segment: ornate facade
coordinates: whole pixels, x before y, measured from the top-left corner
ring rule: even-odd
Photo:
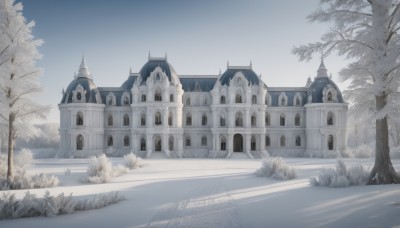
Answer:
[[[149,56],[148,62],[143,66],[139,73],[130,73],[128,79],[119,87],[97,87],[83,58],[78,73],[64,92],[60,105],[60,155],[67,157],[85,157],[102,153],[117,156],[132,152],[143,157],[150,157],[155,153],[163,154],[167,157],[231,157],[233,153],[246,153],[250,158],[259,157],[266,152],[272,155],[326,157],[346,149],[346,129],[348,104],[344,102],[340,90],[330,78],[322,60],[313,82],[309,77],[305,87],[268,87],[254,71],[251,66],[227,66],[226,72],[215,75],[178,75],[166,58],[153,58]]]

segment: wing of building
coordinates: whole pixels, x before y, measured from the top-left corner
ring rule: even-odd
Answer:
[[[226,71],[217,75],[178,75],[166,58],[149,57],[148,61],[138,73],[130,73],[125,82],[119,87],[97,87],[83,58],[78,73],[66,89],[59,105],[60,113],[60,155],[67,157],[86,157],[103,153],[113,156],[119,156],[132,152],[143,157],[150,157],[156,153],[171,157],[231,157],[233,153],[245,153],[249,157],[260,157],[266,152],[273,155],[319,157],[336,156],[337,152],[346,149],[346,129],[348,104],[344,102],[341,92],[328,75],[322,60],[313,81],[309,78],[304,87],[268,87],[254,71],[251,66],[227,66]]]

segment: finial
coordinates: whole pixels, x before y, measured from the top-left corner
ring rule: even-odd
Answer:
[[[219,75],[221,75],[221,67],[219,70]]]
[[[151,56],[150,50],[149,49],[148,56],[148,60],[150,60]]]
[[[62,95],[66,94],[65,93],[65,91],[63,87],[62,89]]]
[[[132,68],[130,66],[129,73],[130,74],[132,74]]]
[[[252,61],[250,59],[250,67],[252,70]]]
[[[229,60],[227,60],[227,69],[229,66]]]

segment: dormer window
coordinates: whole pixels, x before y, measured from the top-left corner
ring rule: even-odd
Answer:
[[[286,94],[283,92],[279,95],[278,102],[279,106],[287,106],[288,103],[286,102],[288,101],[287,98]]]
[[[327,94],[327,101],[332,101],[332,93],[329,91]]]
[[[116,104],[116,100],[115,96],[111,91],[107,96],[106,100],[107,102],[106,104],[109,106],[115,106]]]
[[[285,98],[283,96],[281,99],[281,106],[285,106],[286,102]]]
[[[72,94],[73,92],[72,97],[73,102],[81,103],[82,102],[86,102],[85,96],[86,96],[87,91],[85,90],[84,89],[79,83],[78,85],[74,91],[73,90]]]
[[[82,95],[79,91],[77,94],[77,100],[81,101],[82,97]]]

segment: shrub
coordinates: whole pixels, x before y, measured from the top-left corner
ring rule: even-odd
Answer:
[[[103,154],[98,157],[92,157],[89,162],[89,165],[87,171],[88,177],[88,181],[91,183],[103,183],[108,182],[112,179],[113,173],[112,164],[104,154]]]
[[[142,159],[134,154],[132,153],[130,153],[124,156],[124,163],[126,167],[130,169],[134,169],[140,167],[141,165]]]
[[[283,180],[293,179],[297,177],[297,175],[296,170],[287,165],[283,159],[279,157],[272,157],[274,158],[266,157],[262,162],[262,166],[256,171],[256,175],[260,177],[271,177],[276,179]]]
[[[89,210],[101,208],[113,203],[116,203],[125,199],[124,197],[119,195],[118,192],[113,192],[105,194],[98,194],[90,199],[77,200],[73,199],[72,194],[66,197],[63,192],[57,196],[52,196],[47,190],[43,198],[37,198],[35,194],[30,194],[28,190],[22,200],[16,200],[15,194],[3,193],[0,199],[0,219],[11,219],[27,217],[43,216],[50,217],[62,214],[70,214],[76,211]]]
[[[113,177],[120,176],[129,172],[129,169],[121,165],[113,166],[109,160],[106,156],[106,155],[103,154],[98,157],[92,157],[90,160],[89,165],[87,171],[88,177],[88,181],[91,183],[99,184],[100,183],[105,183],[111,181]]]
[[[374,152],[372,148],[368,145],[366,143],[355,148],[349,149],[348,149],[344,152],[342,152],[342,156],[345,157],[363,158],[368,158],[373,156],[374,154]]]
[[[361,165],[353,167],[348,169],[345,164],[340,157],[337,161],[338,163],[336,169],[324,169],[319,173],[318,177],[313,177],[310,179],[310,183],[315,186],[325,186],[335,188],[339,188],[348,187],[352,185],[359,185],[366,184],[368,180],[370,171],[366,169]]]
[[[33,161],[32,152],[27,149],[23,149],[18,152],[14,158],[14,173],[12,186],[7,180],[7,175],[6,166],[2,166],[0,169],[0,190],[11,189],[22,189],[43,188],[58,186],[59,180],[56,176],[44,174],[42,173],[31,176],[32,175],[27,174],[26,169]],[[0,156],[0,163],[5,164],[7,157],[5,156]]]

